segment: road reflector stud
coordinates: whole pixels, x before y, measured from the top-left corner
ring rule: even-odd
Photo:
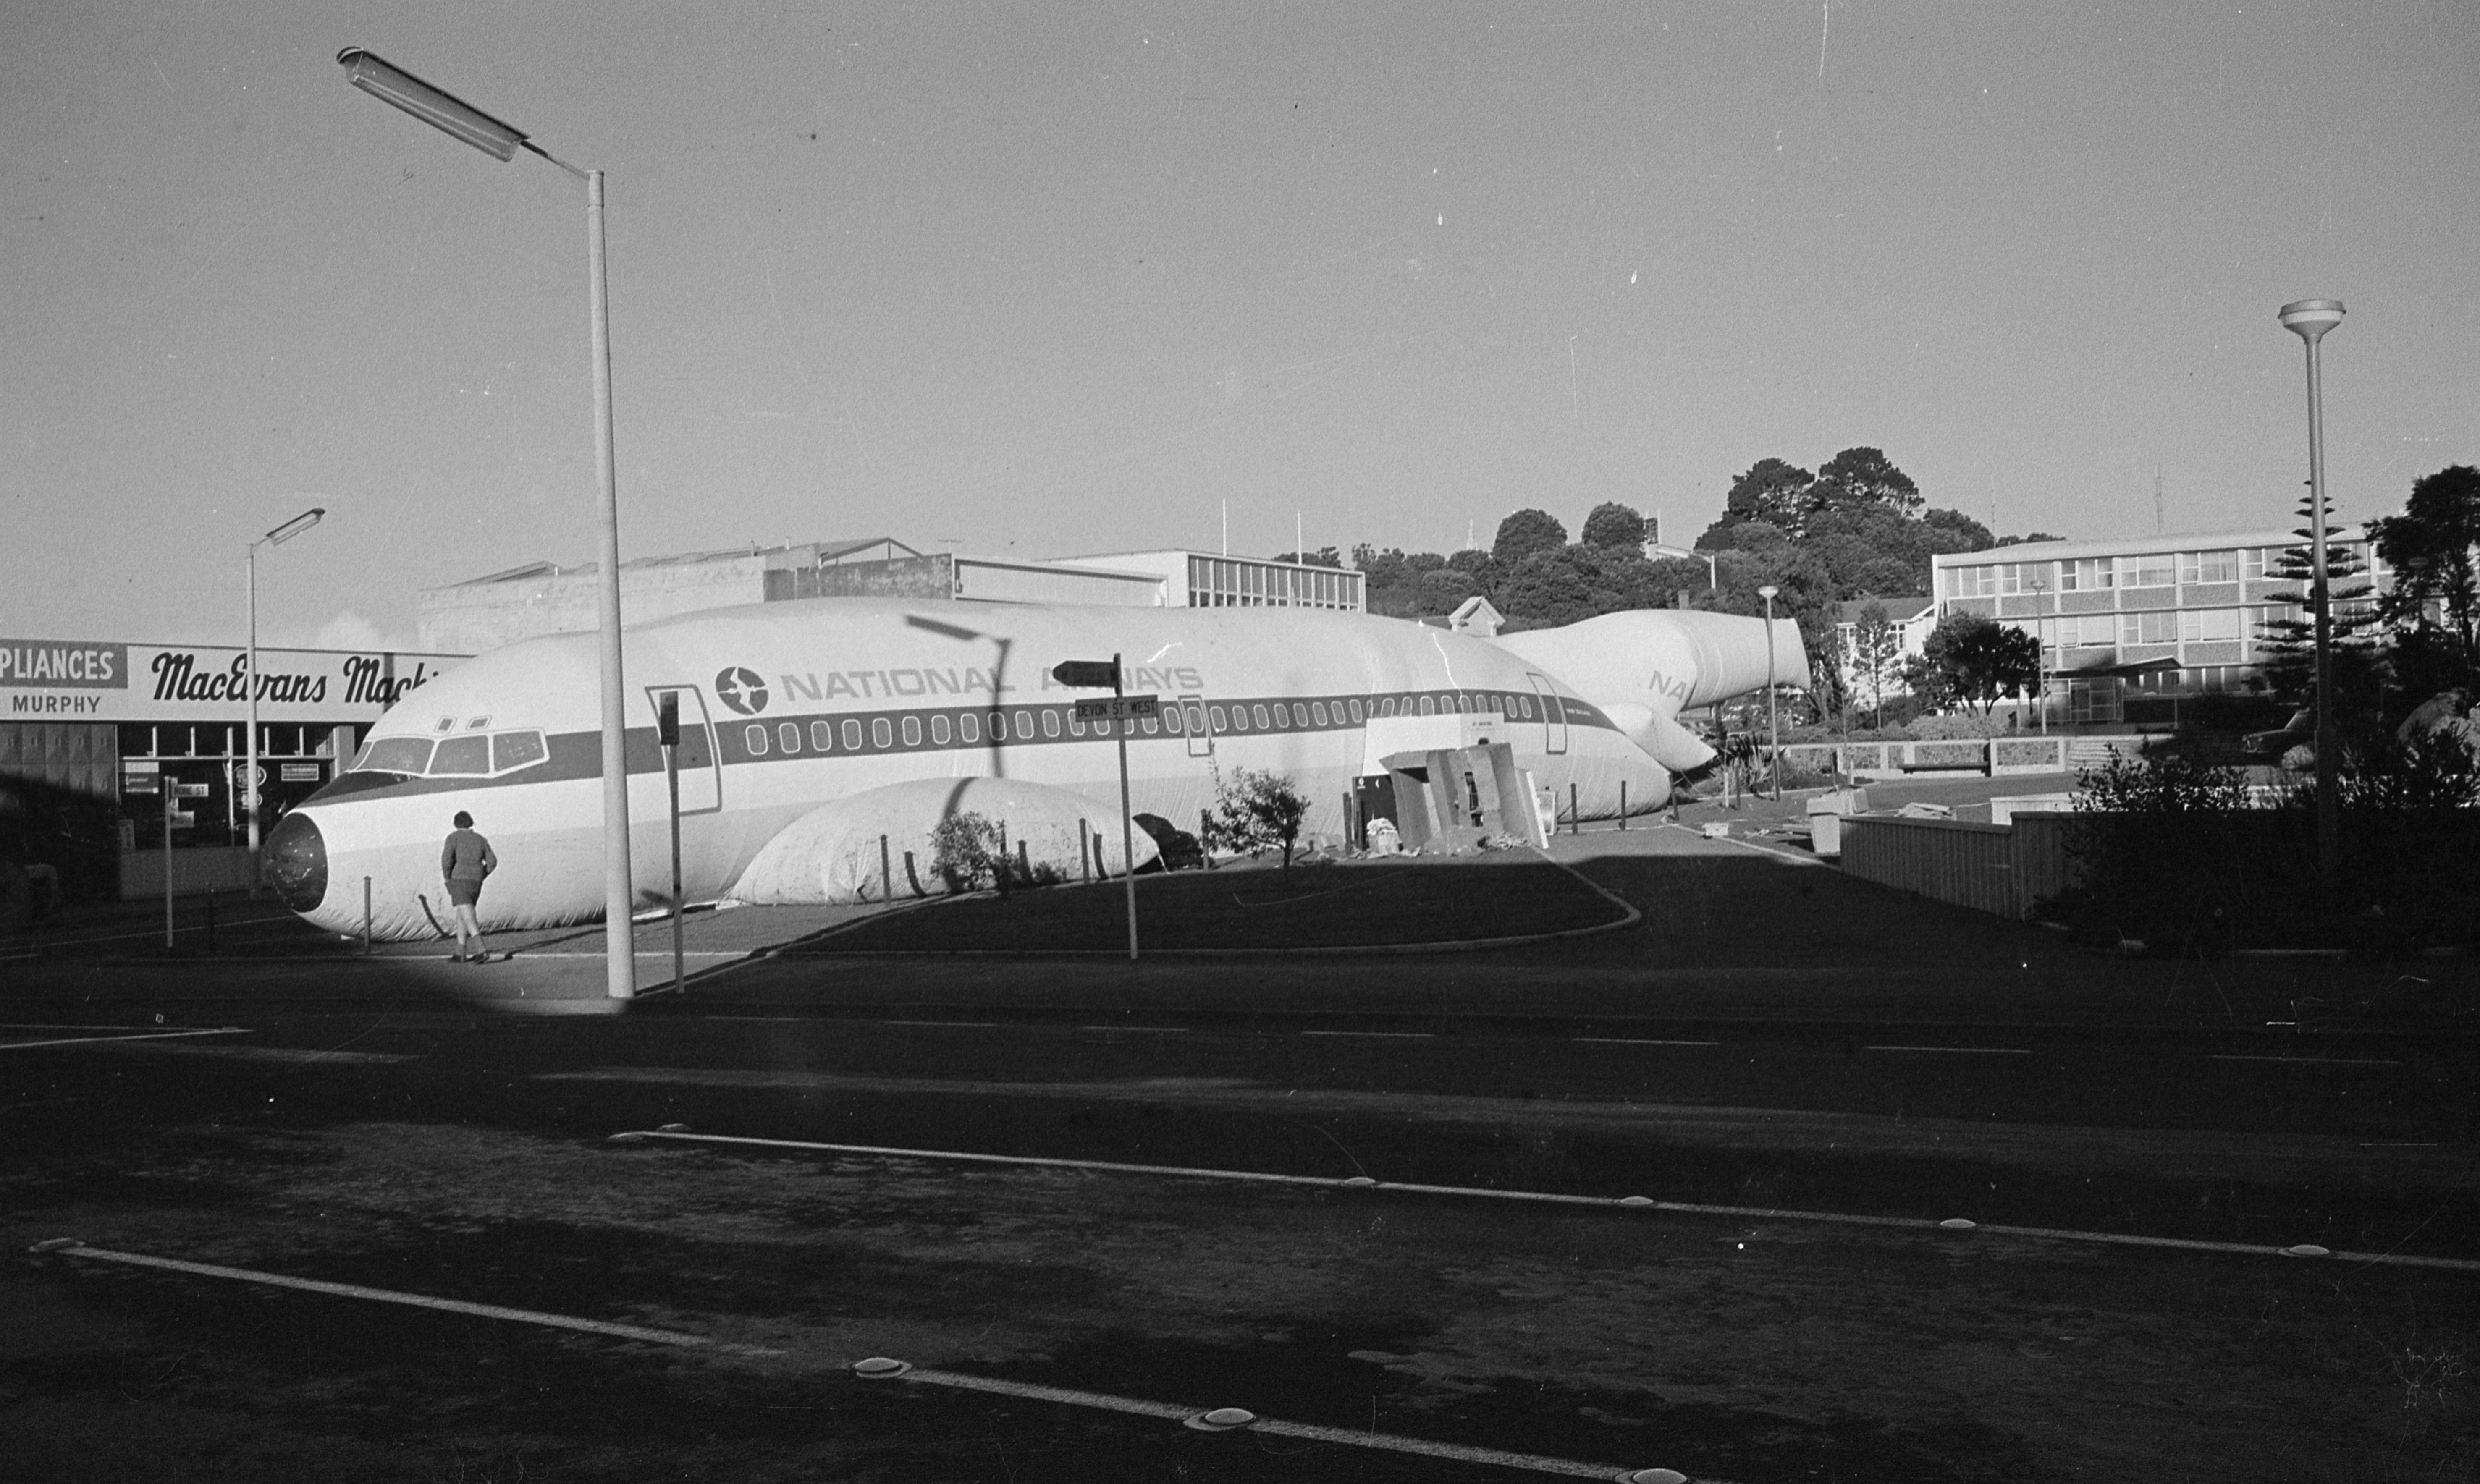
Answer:
[[[913,1369],[909,1363],[887,1357],[869,1357],[855,1363],[852,1368],[855,1374],[864,1379],[892,1379],[902,1375]]]
[[[1666,1468],[1650,1468],[1624,1472],[1616,1476],[1618,1484],[1687,1484],[1688,1476],[1676,1471]]]
[[[1378,1183],[1373,1177],[1362,1175],[1341,1180],[1340,1185],[1345,1188],[1356,1189],[1365,1189],[1377,1187]]]
[[[643,1142],[646,1136],[641,1133],[632,1132],[622,1132],[609,1136],[607,1139],[607,1143],[615,1144],[633,1144]]]
[[[1258,1420],[1256,1415],[1245,1409],[1225,1406],[1186,1419],[1183,1425],[1192,1429],[1203,1431],[1222,1431],[1248,1427]]]
[[[1619,1205],[1629,1207],[1647,1207],[1655,1204],[1652,1198],[1637,1195],[1631,1195],[1618,1200]]]
[[[2300,1243],[2282,1249],[2282,1255],[2289,1257],[2306,1258],[2323,1258],[2331,1255],[2330,1249],[2320,1245],[2312,1243]]]
[[[1938,1223],[1943,1229],[1963,1231],[1976,1229],[1977,1223],[1968,1218],[1952,1217],[1942,1220]]]
[[[680,1134],[691,1132],[690,1124],[678,1122],[659,1125],[657,1132],[671,1134]]]
[[[27,1250],[35,1254],[43,1254],[80,1247],[86,1244],[78,1238],[57,1238],[43,1241],[34,1244]]]

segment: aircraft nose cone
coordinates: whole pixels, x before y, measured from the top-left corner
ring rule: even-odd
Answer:
[[[267,879],[288,909],[305,913],[316,909],[323,900],[328,884],[328,860],[323,836],[315,820],[298,810],[278,821],[264,842],[262,858]]]

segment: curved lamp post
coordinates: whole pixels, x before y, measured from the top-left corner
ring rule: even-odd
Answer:
[[[2318,881],[2330,899],[2338,872],[2338,780],[2331,679],[2331,610],[2328,575],[2319,341],[2344,318],[2344,304],[2335,299],[2308,299],[2286,304],[2279,312],[2280,322],[2305,342],[2307,367],[2311,504],[2312,598],[2313,622],[2314,685],[2315,809]]]
[[[359,47],[348,47],[337,55],[352,85],[504,163],[522,147],[585,183],[587,195],[588,265],[596,463],[600,485],[601,556],[599,593],[601,727],[607,912],[607,994],[615,999],[633,998],[633,886],[628,811],[617,521],[604,219],[604,176],[602,170],[582,170],[549,154],[519,130]]]
[[[258,704],[261,690],[256,639],[256,603],[255,560],[260,546],[278,546],[312,527],[324,517],[324,507],[314,507],[249,542],[246,548],[247,650],[246,672],[246,737],[244,787],[247,824],[246,839],[249,864],[249,895],[255,900],[259,889],[261,837],[260,729]]]
[[[1766,605],[1767,654],[1768,658],[1767,685],[1770,739],[1769,776],[1770,798],[1776,801],[1780,799],[1779,755],[1780,749],[1775,669],[1775,648],[1773,627],[1773,601],[1780,589],[1770,584],[1759,587],[1758,591]]]

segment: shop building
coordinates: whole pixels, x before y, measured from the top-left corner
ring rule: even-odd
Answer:
[[[168,869],[177,891],[247,887],[250,878],[247,849],[248,661],[240,647],[158,645],[110,640],[0,639],[0,867],[49,866],[71,901],[160,894]],[[361,733],[401,697],[456,663],[461,655],[280,649],[259,648],[258,685],[261,832],[349,761]]]

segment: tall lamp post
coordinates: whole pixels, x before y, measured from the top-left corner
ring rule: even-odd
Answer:
[[[2338,778],[2331,680],[2331,627],[2319,341],[2344,318],[2344,304],[2335,299],[2309,299],[2286,304],[2278,312],[2281,324],[2302,338],[2306,347],[2310,457],[2312,599],[2313,619],[2314,691],[2315,806],[2318,880],[2329,900],[2338,876]]]
[[[2036,653],[2036,702],[2039,711],[2040,731],[2043,736],[2048,735],[2046,660],[2046,595],[2049,585],[2046,577],[2036,576],[2029,580],[2035,596]]]
[[[616,479],[613,446],[603,171],[580,169],[549,154],[521,131],[359,47],[348,47],[337,55],[352,85],[504,163],[523,147],[586,184],[589,295],[596,463],[601,494],[599,610],[607,996],[625,1000],[634,996],[632,874],[626,767]]]
[[[246,805],[249,873],[248,894],[255,900],[259,887],[261,836],[260,729],[258,704],[261,690],[257,650],[255,561],[260,546],[278,546],[312,527],[324,517],[324,507],[314,507],[249,542],[246,548],[246,583],[247,624],[245,771],[242,792]]]
[[[1773,626],[1773,601],[1779,591],[1775,585],[1760,586],[1758,593],[1765,602],[1768,667],[1767,683],[1770,740],[1769,773],[1770,797],[1777,802],[1780,797],[1779,773],[1780,748],[1775,670],[1775,649]]]

